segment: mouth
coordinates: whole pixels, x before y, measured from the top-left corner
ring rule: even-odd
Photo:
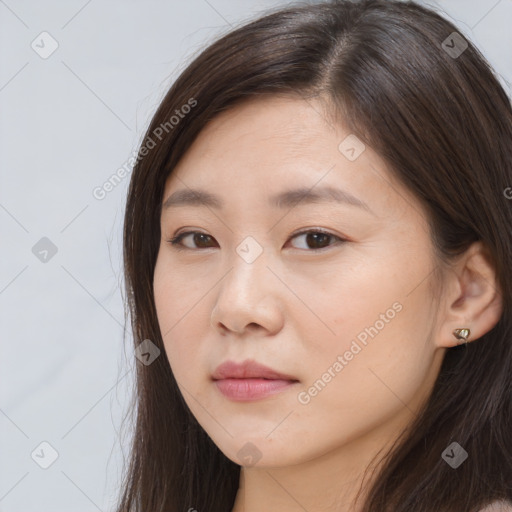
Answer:
[[[247,360],[242,363],[237,363],[230,361],[225,362],[218,367],[212,375],[212,379],[218,390],[226,397],[234,401],[253,401],[262,399],[281,392],[296,384],[300,381],[292,376],[275,370],[265,366],[252,360]]]

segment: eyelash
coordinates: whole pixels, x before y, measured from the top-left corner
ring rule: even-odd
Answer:
[[[294,235],[289,238],[292,239],[302,235],[313,233],[319,233],[330,237],[338,240],[338,243],[328,245],[328,246],[316,249],[297,249],[299,250],[309,252],[317,252],[325,250],[330,247],[349,241],[322,229],[309,229],[294,234]],[[183,246],[181,242],[183,238],[189,235],[200,234],[213,238],[205,233],[197,231],[188,231],[179,234],[172,238],[167,240],[168,243],[172,245],[173,248],[180,251],[187,250],[201,250],[201,248],[196,249]],[[202,249],[211,249],[209,247]]]

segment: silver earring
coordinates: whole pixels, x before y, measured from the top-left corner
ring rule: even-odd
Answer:
[[[458,340],[463,340],[467,345],[467,340],[470,334],[470,329],[468,328],[463,328],[459,329],[454,329],[453,334],[457,339]],[[459,341],[456,343],[459,344]]]

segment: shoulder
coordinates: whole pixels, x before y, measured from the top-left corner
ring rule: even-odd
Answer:
[[[479,510],[481,511],[478,512],[512,512],[512,503],[507,502],[503,501],[496,501],[491,504]]]

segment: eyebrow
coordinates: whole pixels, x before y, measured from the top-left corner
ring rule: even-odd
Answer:
[[[282,209],[294,207],[297,203],[308,204],[327,202],[334,202],[340,204],[346,204],[358,207],[365,210],[374,215],[376,215],[365,202],[351,194],[347,191],[329,186],[320,186],[322,187],[309,188],[303,187],[285,191],[273,196],[269,200],[269,206]],[[205,190],[187,188],[179,190],[170,195],[165,201],[162,206],[164,211],[173,207],[192,206],[208,207],[221,210],[224,204],[220,197]]]

